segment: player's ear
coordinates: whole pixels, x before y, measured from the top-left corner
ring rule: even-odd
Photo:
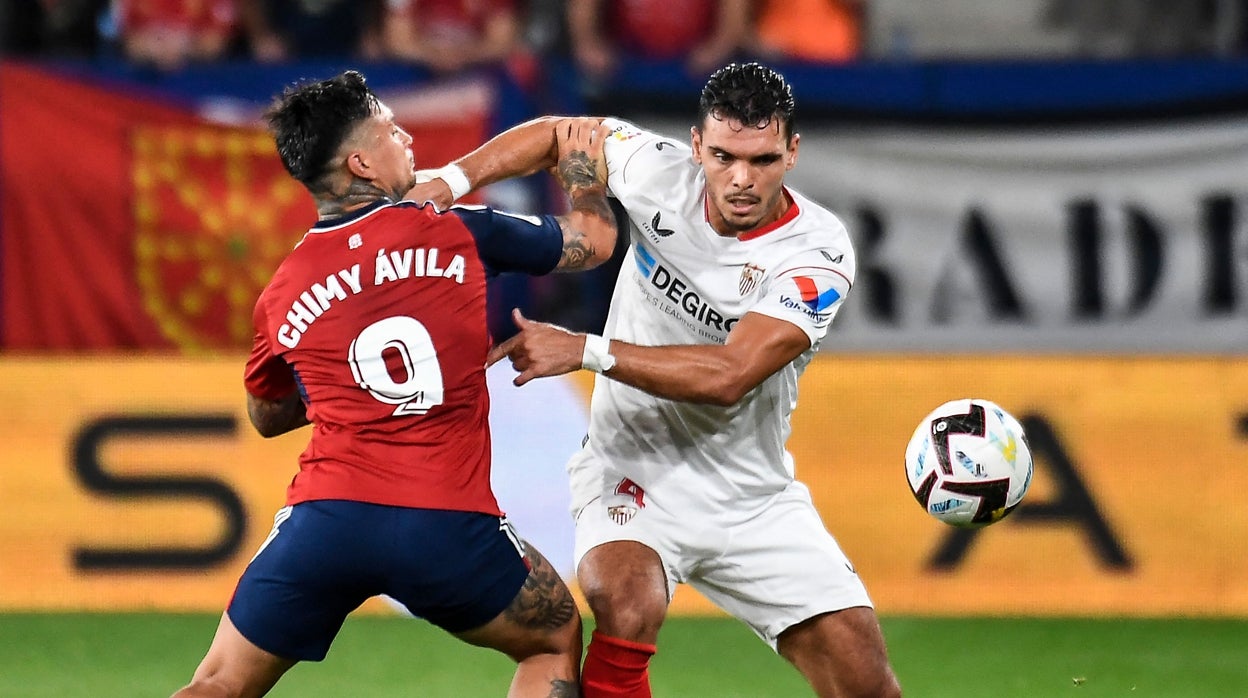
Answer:
[[[797,163],[799,147],[800,134],[794,133],[791,138],[786,153],[786,170],[792,170]]]
[[[346,157],[346,164],[347,168],[352,175],[370,181],[373,177],[371,166],[365,153],[358,150],[351,150]]]
[[[700,149],[702,140],[700,130],[696,125],[690,128],[691,134],[691,141],[692,157],[695,163],[702,164]]]

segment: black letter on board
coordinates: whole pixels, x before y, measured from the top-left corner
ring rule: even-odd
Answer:
[[[188,437],[233,436],[238,429],[233,416],[184,416],[152,415],[104,417],[85,424],[73,443],[72,463],[77,479],[91,492],[117,499],[138,500],[168,499],[207,501],[220,511],[226,527],[219,540],[208,546],[126,547],[77,547],[72,551],[74,568],[84,571],[113,571],[206,568],[227,560],[239,549],[246,532],[246,513],[242,500],[227,484],[217,479],[202,476],[142,475],[117,475],[107,472],[100,458],[106,443],[115,439],[143,439],[162,438],[171,440]]]

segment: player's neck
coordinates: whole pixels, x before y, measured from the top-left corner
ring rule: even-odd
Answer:
[[[363,208],[375,205],[380,202],[392,203],[390,197],[382,195],[348,198],[316,199],[318,217],[320,221],[342,217]]]
[[[380,201],[391,202],[402,196],[402,192],[397,193],[386,190],[375,181],[348,174],[332,181],[327,187],[314,194],[318,212],[318,219],[323,220],[341,217],[363,207],[374,205]]]

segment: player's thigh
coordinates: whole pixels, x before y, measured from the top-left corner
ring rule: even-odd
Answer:
[[[600,631],[612,636],[639,642],[653,643],[662,624],[676,584],[684,578],[685,562],[681,555],[682,543],[680,536],[687,525],[662,506],[662,498],[653,499],[644,507],[628,507],[626,516],[620,516],[621,501],[605,497],[594,501],[580,511],[576,521],[576,544],[577,578]]]
[[[525,544],[525,557],[530,568],[528,575],[507,606],[492,619],[478,627],[453,633],[460,639],[472,644],[498,650],[518,661],[537,654],[567,654],[579,660],[581,647],[581,627],[579,611],[567,586],[549,562],[534,546]]]
[[[258,647],[244,637],[235,627],[227,615],[223,614],[217,630],[207,653],[194,673],[192,684],[185,692],[192,694],[213,691],[217,693],[243,697],[264,695],[296,662],[273,654]]]
[[[825,529],[805,487],[794,482],[787,491],[776,497],[764,511],[747,521],[734,524],[722,553],[703,562],[689,583],[715,603],[750,626],[761,638],[775,649],[780,633],[806,620],[827,612],[872,605],[866,590],[855,569],[830,533]]]
[[[349,501],[322,500],[305,502],[279,510],[269,536],[243,572],[226,612],[237,631],[258,647],[277,656],[295,660],[319,661],[324,658],[348,614],[371,596],[383,591],[375,580],[376,570],[386,568],[389,522],[394,508]]]
[[[616,493],[596,498],[577,512],[575,524],[574,559],[581,588],[590,598],[592,604],[594,595],[624,596],[629,598],[658,596],[664,608],[671,598],[677,583],[683,581],[688,561],[682,558],[683,538],[687,523],[663,506],[664,497],[651,498],[646,506],[637,506],[630,496]]]
[[[384,592],[407,608],[413,615],[423,618],[449,632],[459,634],[484,626],[509,607],[531,576],[533,561],[528,560],[524,545],[505,517],[478,512],[412,509],[400,514],[395,529],[392,563],[386,577]]]

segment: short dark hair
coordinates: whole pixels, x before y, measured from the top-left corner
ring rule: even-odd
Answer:
[[[718,119],[733,119],[743,124],[760,125],[768,123],[774,119],[778,120],[786,139],[794,134],[794,114],[795,104],[790,87],[783,76],[774,70],[755,62],[741,64],[730,64],[718,70],[708,79],[700,97],[698,127],[702,126],[708,116]]]
[[[265,117],[274,136],[279,155],[287,172],[310,189],[315,189],[319,180],[324,176],[331,159],[357,124],[378,112],[379,104],[377,97],[366,84],[364,76],[357,71],[346,71],[330,79],[290,86],[277,98],[266,112]]]

